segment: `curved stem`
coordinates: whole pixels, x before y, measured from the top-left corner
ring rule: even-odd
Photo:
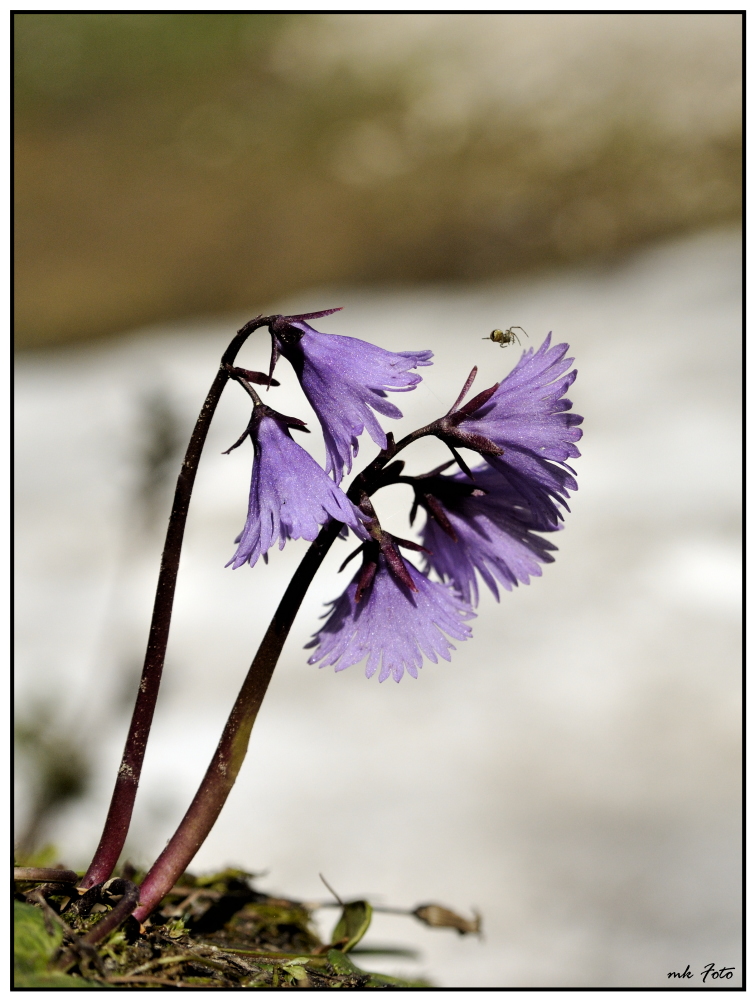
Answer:
[[[379,453],[376,457],[353,481],[349,487],[346,495],[358,507],[363,494],[370,496],[382,486],[379,477],[386,465],[402,450],[419,439],[436,433],[439,421],[435,421],[408,434],[398,442],[394,442],[392,433],[388,435],[388,446]]]
[[[343,526],[340,522],[332,521],[324,526],[308,550],[285,591],[246,677],[229,717],[217,748],[203,780],[184,818],[166,847],[148,873],[140,887],[140,905],[133,915],[141,922],[149,915],[187,867],[212,828],[234,784],[246,754],[252,728],[289,631],[312,579]]]
[[[93,859],[81,883],[81,889],[87,889],[110,877],[121,853],[129,827],[149,733],[157,700],[168,639],[178,570],[186,520],[199,461],[217,404],[230,375],[228,370],[246,339],[254,330],[267,325],[272,317],[256,317],[238,331],[223,355],[220,368],[212,384],[195,425],[178,479],[161,561],[147,648],[139,688],[122,758],[102,835]]]

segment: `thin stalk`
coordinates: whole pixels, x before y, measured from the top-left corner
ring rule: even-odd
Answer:
[[[186,521],[198,465],[210,425],[223,390],[230,377],[229,370],[246,338],[257,328],[268,325],[273,317],[257,317],[239,330],[224,353],[220,367],[202,407],[189,443],[177,483],[162,556],[145,659],[133,714],[109,809],[101,838],[93,859],[81,883],[81,889],[88,889],[110,877],[122,851],[130,823],[148,738],[157,700],[170,628],[177,576]]]
[[[288,586],[251,665],[229,717],[217,748],[202,782],[184,818],[166,847],[148,873],[140,887],[140,905],[133,915],[142,923],[184,871],[211,830],[234,784],[246,754],[252,729],[289,631],[312,579],[343,526],[340,522],[331,521],[323,527],[303,558]]]
[[[401,451],[414,442],[422,438],[436,433],[440,421],[435,421],[408,434],[398,442],[394,441],[392,433],[387,435],[388,444],[362,472],[355,478],[347,491],[347,496],[355,505],[359,505],[363,495],[372,496],[381,486],[381,474],[386,465]],[[390,481],[387,485],[394,482]]]
[[[80,880],[77,873],[71,870],[30,867],[14,867],[13,881],[26,881],[48,883],[76,883]]]

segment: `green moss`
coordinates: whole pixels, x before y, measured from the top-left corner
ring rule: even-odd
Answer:
[[[172,984],[216,989],[300,987],[322,989],[407,988],[429,986],[425,981],[402,979],[371,972],[358,967],[346,952],[361,939],[371,924],[372,908],[365,900],[346,903],[334,931],[334,943],[325,956],[323,947],[310,922],[310,913],[298,901],[267,896],[252,889],[248,872],[229,870],[200,879],[184,876],[199,896],[196,914],[190,907],[178,919],[172,911],[176,903],[166,902],[166,914],[157,913],[141,934],[130,933],[126,927],[116,930],[98,945],[100,974],[95,981],[51,969],[64,936],[57,922],[47,924],[41,908],[22,902],[15,902],[15,986],[28,989],[90,988],[151,989],[168,980]],[[101,914],[77,915],[72,908],[59,916],[77,936],[82,934],[101,919]],[[54,892],[49,903],[55,907]]]

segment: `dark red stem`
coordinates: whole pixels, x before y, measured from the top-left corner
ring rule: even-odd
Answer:
[[[268,324],[270,317],[257,317],[239,330],[224,353],[219,370],[213,382],[195,425],[178,479],[161,561],[147,648],[139,688],[121,763],[102,835],[93,859],[81,883],[81,889],[87,889],[106,880],[111,876],[124,845],[130,823],[146,747],[155,709],[166,652],[182,544],[187,516],[198,465],[215,409],[230,375],[228,370],[246,339],[255,330]]]
[[[140,904],[133,916],[143,922],[182,874],[211,830],[233,786],[246,754],[252,728],[289,631],[312,579],[343,526],[332,521],[323,527],[300,563],[283,596],[253,661],[228,719],[220,741],[202,782],[184,818],[166,847],[148,873],[140,887]]]

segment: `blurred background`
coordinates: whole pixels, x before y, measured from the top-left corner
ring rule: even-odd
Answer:
[[[402,907],[433,900],[484,917],[483,941],[377,916],[370,940],[415,944],[417,959],[373,959],[375,969],[427,976],[443,986],[661,986],[673,969],[739,964],[739,471],[741,18],[736,14],[51,14],[15,14],[18,843],[28,856],[53,843],[66,865],[85,866],[98,839],[138,680],[167,512],[181,454],[224,345],[251,314],[346,307],[319,328],[371,340],[391,350],[432,347],[437,357],[418,390],[400,398],[405,431],[448,408],[472,363],[488,385],[513,367],[520,350],[480,342],[492,328],[521,324],[536,347],[548,331],[571,344],[581,374],[570,395],[586,418],[579,487],[556,560],[532,586],[481,603],[473,642],[460,645],[451,665],[426,665],[419,680],[379,686],[355,667],[338,676],[307,666],[302,646],[345,581],[335,576],[341,547],[318,575],[288,642],[230,804],[194,863],[197,871],[232,863],[268,873],[260,888],[312,899],[322,896],[321,870],[339,892]],[[229,387],[210,434],[190,516],[166,674],[127,852],[138,863],[153,861],[191,798],[252,654],[303,548],[295,542],[252,572],[223,570],[245,513],[252,449],[221,456],[249,419],[245,399]],[[273,406],[314,421],[286,364]],[[406,496],[377,497],[383,522],[406,535]],[[263,337],[245,347],[240,364],[266,367]],[[438,456],[429,445],[411,460],[424,472]],[[309,447],[321,458],[316,422]]]
[[[334,14],[122,14],[16,14],[16,297],[18,346],[28,348],[116,333],[146,322],[240,309],[317,284],[475,280],[590,257],[609,257],[650,239],[737,217],[740,205],[741,18],[735,14]]]

